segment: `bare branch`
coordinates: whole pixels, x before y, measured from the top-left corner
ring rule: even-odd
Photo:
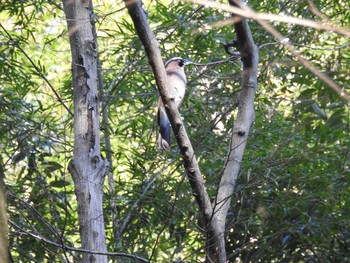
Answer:
[[[149,26],[147,22],[147,18],[146,13],[143,9],[140,1],[130,0],[125,0],[125,4],[134,23],[135,28],[139,37],[143,44],[154,74],[155,76],[158,89],[163,101],[166,106],[167,114],[171,123],[173,131],[176,137],[184,163],[184,166],[191,186],[193,194],[196,200],[203,218],[206,227],[207,253],[207,258],[209,262],[213,260],[220,262],[225,262],[226,258],[225,249],[225,242],[223,236],[217,231],[219,223],[213,215],[213,208],[210,201],[198,163],[195,156],[194,151],[177,108],[166,87],[166,74],[159,48],[159,44]]]
[[[219,4],[215,2],[210,2],[202,0],[187,0],[187,1],[199,4],[203,4],[207,6],[221,10],[227,11],[240,16],[247,18],[253,19],[261,25],[277,39],[281,43],[286,46],[293,56],[295,56],[301,64],[327,85],[340,95],[342,98],[350,102],[350,95],[342,88],[335,82],[324,73],[315,67],[301,55],[299,51],[295,48],[291,42],[287,41],[285,37],[282,35],[268,23],[267,24],[266,20],[282,22],[304,26],[314,28],[320,30],[326,30],[335,32],[346,36],[350,36],[350,31],[337,27],[309,20],[296,18],[294,17],[261,13],[257,13],[248,7],[243,5],[240,5],[241,8]],[[231,23],[237,22],[235,18]]]
[[[147,22],[146,12],[143,9],[140,1],[126,0],[125,3],[131,17],[134,23],[137,32],[145,48],[149,61],[154,73],[159,92],[164,102],[168,105],[167,112],[169,118],[179,146],[184,161],[184,165],[195,197],[199,205],[206,222],[208,223],[212,215],[212,209],[209,197],[206,191],[203,178],[201,173],[191,144],[179,113],[166,88],[166,74],[159,48],[159,44],[149,26]]]
[[[139,262],[144,262],[148,263],[149,261],[148,260],[138,256],[131,254],[123,252],[108,252],[94,251],[85,249],[81,249],[64,245],[65,244],[60,244],[46,238],[41,235],[37,234],[34,234],[22,228],[14,222],[11,220],[9,220],[12,226],[13,226],[19,230],[19,234],[22,235],[24,234],[36,239],[42,241],[46,243],[62,249],[72,251],[84,253],[100,255],[114,256],[123,257],[134,259]]]
[[[350,102],[350,95],[342,88],[335,82],[330,78],[329,79],[328,75],[322,72],[317,68],[312,65],[309,61],[304,58],[291,42],[287,41],[283,41],[283,40],[287,39],[269,24],[267,22],[258,20],[259,23],[278,40],[287,47],[287,48],[291,53],[291,54],[297,58],[300,63],[317,77],[337,93],[344,99],[349,102]]]
[[[325,15],[318,10],[312,0],[307,0],[309,7],[310,11],[322,19],[328,21],[330,21],[330,19]]]
[[[236,59],[240,58],[240,55],[237,51],[236,54],[235,54],[230,57],[229,58],[217,61],[205,63],[201,63],[191,62],[191,65],[202,66],[206,67],[209,66],[214,66],[223,64],[228,62],[238,60]]]
[[[251,9],[238,7],[230,6],[224,4],[220,4],[216,2],[211,2],[204,0],[186,0],[186,1],[202,5],[220,10],[226,11],[240,16],[249,19],[265,21],[273,21],[304,26],[314,28],[319,30],[323,30],[332,31],[341,34],[345,36],[350,36],[350,31],[342,28],[306,19],[302,19],[290,16],[270,14],[264,13],[257,13]]]

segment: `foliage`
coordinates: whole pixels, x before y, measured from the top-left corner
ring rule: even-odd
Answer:
[[[302,261],[341,262],[349,255],[350,230],[349,205],[349,107],[336,94],[305,69],[279,44],[254,21],[250,25],[256,44],[261,45],[259,87],[256,103],[256,121],[251,133],[228,222],[227,247],[230,260],[276,262]],[[72,108],[71,86],[70,56],[66,26],[60,2],[50,1],[6,1],[1,5],[0,54],[0,145],[2,149],[0,161],[5,173],[9,191],[10,239],[12,254],[17,262],[74,262],[74,254],[37,238],[43,237],[56,243],[79,247],[75,196],[71,178],[67,170],[67,165],[72,155],[72,118],[60,102]],[[102,142],[105,156],[112,151],[111,169],[116,189],[110,189],[106,179],[105,198],[105,217],[109,251],[124,251],[148,258],[153,262],[197,262],[203,259],[204,237],[201,231],[201,221],[174,142],[170,153],[160,153],[155,148],[157,93],[154,79],[142,46],[134,31],[132,23],[122,3],[116,5],[110,1],[96,1],[94,5],[104,86],[99,99],[107,103],[108,115],[107,126],[102,125]],[[226,154],[236,107],[235,100],[239,91],[240,63],[236,61],[206,68],[195,66],[187,67],[189,82],[187,95],[181,111],[194,146],[210,193],[214,195]],[[233,26],[210,27],[213,23],[228,19],[229,14],[186,3],[161,1],[144,2],[151,26],[160,42],[164,60],[173,56],[187,57],[196,62],[205,63],[228,58],[222,45],[234,38]],[[271,23],[299,48],[303,56],[349,91],[349,39],[337,34],[289,24]],[[253,1],[248,3],[257,11],[284,14],[325,22],[349,28],[349,9],[346,1],[319,1],[312,2],[326,17],[319,17],[312,12],[307,1]],[[111,213],[117,214],[121,240],[114,240]],[[44,73],[59,95],[59,100],[41,77]],[[111,150],[105,140],[108,130],[110,135]],[[110,199],[117,203],[116,211],[111,209]],[[40,71],[35,69],[26,56],[30,57]]]

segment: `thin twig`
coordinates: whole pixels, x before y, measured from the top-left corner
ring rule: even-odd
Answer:
[[[294,55],[303,66],[311,72],[323,82],[327,85],[337,93],[344,99],[349,102],[350,102],[350,98],[349,94],[334,81],[330,78],[329,79],[328,75],[322,72],[303,57],[300,53],[291,42],[287,41],[282,41],[286,38],[268,23],[264,21],[260,20],[256,21],[259,23],[278,40],[290,51],[292,55]]]
[[[11,220],[9,220],[10,224],[16,228],[20,230],[19,234],[23,235],[24,234],[32,237],[36,239],[44,242],[62,249],[78,252],[93,254],[99,255],[116,256],[130,258],[137,260],[137,261],[149,263],[147,259],[131,254],[123,252],[105,252],[95,251],[83,249],[67,246],[63,244],[60,244],[46,238],[41,235],[34,234],[22,228],[14,222]]]
[[[313,21],[309,20],[286,16],[260,13],[257,13],[250,8],[244,5],[240,5],[240,7],[236,7],[219,4],[215,2],[210,2],[202,0],[186,0],[193,3],[200,4],[221,10],[227,11],[232,13],[243,17],[252,19],[256,21],[262,26],[282,44],[288,48],[292,55],[296,57],[299,62],[323,82],[340,95],[344,99],[350,103],[350,95],[334,81],[304,58],[291,42],[269,24],[266,20],[269,20],[282,22],[304,26],[314,28],[320,30],[326,30],[335,32],[346,36],[350,36],[350,32],[344,29]]]
[[[240,54],[238,51],[237,54],[234,55],[229,57],[229,58],[217,61],[205,63],[202,63],[190,62],[191,65],[202,66],[207,67],[205,66],[210,66],[223,64],[231,61],[234,61],[240,58]]]
[[[252,19],[256,21],[260,20],[261,21],[272,21],[298,25],[308,27],[314,28],[319,30],[323,30],[332,31],[341,34],[345,36],[350,36],[350,31],[342,28],[306,19],[302,19],[290,16],[280,15],[282,14],[278,14],[257,13],[251,9],[238,7],[229,6],[224,4],[220,4],[216,2],[211,2],[203,0],[185,0],[189,2],[202,5],[220,10],[226,11],[240,16],[248,19]]]

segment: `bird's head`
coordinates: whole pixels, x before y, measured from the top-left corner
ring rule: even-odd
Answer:
[[[179,57],[175,57],[170,59],[165,63],[165,67],[166,69],[180,67],[180,68],[184,68],[187,64],[188,65],[192,63],[190,60]]]

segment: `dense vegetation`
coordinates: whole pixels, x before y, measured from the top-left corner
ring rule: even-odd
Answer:
[[[256,45],[260,46],[260,66],[256,104],[256,118],[248,143],[228,221],[227,238],[227,250],[231,263],[239,259],[243,262],[346,262],[350,255],[350,138],[350,123],[349,104],[307,70],[279,43],[256,22],[249,21]],[[5,175],[8,195],[11,252],[16,262],[74,262],[74,252],[58,248],[63,242],[70,247],[80,247],[76,200],[71,176],[66,167],[72,156],[73,139],[72,128],[72,87],[70,55],[67,28],[61,1],[14,1],[4,0],[0,7],[0,148],[0,172]],[[123,4],[110,1],[94,1],[103,84],[100,95],[102,117],[101,132],[104,158],[111,162],[105,185],[105,216],[108,251],[123,251],[141,256],[153,262],[198,262],[204,258],[204,238],[200,230],[202,224],[175,143],[169,153],[159,152],[155,145],[157,130],[156,115],[158,96],[153,75],[141,43]],[[186,69],[189,81],[187,94],[181,110],[210,194],[214,195],[223,166],[236,111],[234,101],[239,90],[241,64],[237,61],[208,67],[190,66]],[[228,57],[223,45],[235,39],[232,25],[219,26],[215,23],[229,18],[231,14],[187,3],[158,1],[143,2],[152,28],[160,43],[164,59],[179,55],[200,63],[214,62]],[[349,38],[340,34],[292,24],[272,22],[273,26],[294,44],[305,58],[349,92],[350,76],[350,53]],[[250,1],[249,5],[258,12],[281,14],[314,20],[349,29],[350,25],[350,12],[347,0],[300,1]],[[117,257],[111,257],[112,262],[117,262]]]

